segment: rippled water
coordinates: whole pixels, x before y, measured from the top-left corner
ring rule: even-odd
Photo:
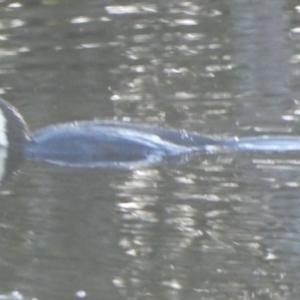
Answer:
[[[25,163],[15,180],[9,183],[1,195],[0,224],[0,299],[226,299],[299,299],[300,219],[299,203],[300,159],[298,152],[280,153],[230,153],[193,155],[185,163],[164,165],[130,171],[62,168],[40,163]],[[282,135],[286,134],[299,135],[300,95],[299,73],[300,7],[297,1],[268,0],[264,1],[145,1],[76,0],[72,1],[30,1],[22,2],[1,1],[0,6],[0,91],[7,100],[20,109],[32,130],[52,123],[95,118],[124,120],[194,130],[216,136],[246,136],[264,134]]]

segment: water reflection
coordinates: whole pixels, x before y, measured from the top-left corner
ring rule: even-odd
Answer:
[[[259,294],[268,295],[264,290],[259,288],[259,282],[269,274],[268,262],[278,261],[278,254],[273,244],[266,244],[266,235],[260,229],[277,230],[282,226],[267,206],[261,211],[260,197],[255,193],[248,192],[249,197],[241,196],[239,192],[247,179],[242,177],[236,178],[232,184],[228,184],[224,175],[224,168],[229,171],[224,158],[223,170],[210,168],[215,175],[216,180],[208,185],[202,182],[191,170],[186,179],[180,171],[174,170],[169,176],[169,181],[164,180],[166,175],[164,170],[155,170],[137,171],[132,174],[131,178],[120,185],[114,186],[119,192],[120,201],[115,208],[121,215],[120,240],[119,245],[131,259],[131,263],[113,280],[115,286],[127,297],[132,296],[136,289],[154,298],[160,297],[173,299],[185,295],[192,297],[207,295],[217,296],[218,292],[213,287],[219,287],[227,296],[241,289],[248,293],[246,287],[243,282],[250,282],[256,286],[255,291]],[[203,192],[197,197],[192,193],[190,189]],[[180,190],[181,194],[179,198],[176,189]],[[281,281],[282,272],[277,279]],[[271,292],[281,294],[279,290]],[[222,189],[222,196],[217,190]],[[207,175],[204,170],[202,176]],[[280,288],[284,288],[284,283]],[[154,287],[153,282],[157,283]]]
[[[123,28],[124,34],[117,37],[124,44],[126,56],[121,65],[115,72],[119,79],[119,85],[112,88],[112,99],[120,109],[126,113],[123,102],[136,101],[135,108],[140,116],[147,116],[148,120],[155,123],[165,121],[174,122],[174,116],[175,112],[182,121],[186,116],[190,121],[193,117],[193,102],[187,100],[196,100],[203,97],[200,93],[199,85],[210,84],[205,80],[198,80],[198,76],[209,79],[215,77],[214,73],[222,70],[217,56],[210,56],[211,60],[215,60],[213,65],[210,61],[206,61],[205,51],[214,51],[221,47],[221,41],[217,47],[218,39],[210,41],[206,36],[202,28],[202,16],[211,18],[222,15],[215,10],[210,11],[192,2],[184,2],[182,3],[169,3],[168,7],[157,6],[150,12],[164,13],[164,18],[154,18],[152,14],[146,14],[138,18],[133,28]],[[117,14],[122,15],[122,11],[139,14],[132,6],[123,6],[117,9]],[[223,101],[217,101],[214,105],[208,95],[206,106],[216,105],[232,105]],[[192,58],[197,56],[197,61],[207,63],[207,69],[199,69]],[[167,103],[173,107],[164,108]],[[201,122],[198,115],[197,122]],[[107,9],[110,13],[113,8]],[[114,18],[115,23],[120,21]],[[223,70],[230,68],[224,67]],[[161,109],[164,113],[160,114]]]
[[[246,122],[256,123],[256,127],[261,131],[265,131],[269,132],[271,129],[268,123],[271,119],[273,130],[282,127],[281,116],[286,110],[291,100],[288,95],[289,89],[290,76],[288,60],[291,55],[290,48],[285,46],[288,42],[288,37],[284,34],[287,27],[286,20],[281,16],[284,9],[284,3],[281,0],[273,1],[271,11],[266,2],[258,8],[250,5],[243,6],[238,0],[233,7],[232,12],[236,21],[234,30],[237,34],[241,32],[244,34],[234,41],[235,60],[237,64],[251,70],[248,75],[241,78],[241,91],[248,94],[245,98],[245,103],[239,107],[240,111],[238,123],[247,127]],[[259,102],[261,107],[267,108],[268,112],[267,114],[262,111],[257,111],[255,107],[255,102]],[[245,38],[254,47],[245,47]],[[241,9],[246,12],[247,18],[241,17]],[[278,126],[274,129],[274,117]],[[267,13],[268,19],[264,17]],[[283,37],[278,40],[278,36]]]
[[[157,5],[152,5],[141,3],[139,4],[137,3],[133,5],[117,6],[119,5],[111,6],[106,6],[106,9],[109,14],[115,14],[122,15],[127,14],[152,13],[156,13],[157,11]]]
[[[187,204],[177,204],[167,199],[162,199],[157,189],[163,183],[159,170],[146,170],[144,171],[137,171],[133,173],[130,181],[126,181],[122,185],[115,187],[120,191],[119,196],[124,198],[124,202],[118,203],[117,208],[121,215],[122,221],[120,245],[128,255],[133,258],[131,264],[117,277],[114,280],[115,285],[128,297],[133,289],[137,287],[142,291],[152,297],[160,297],[164,294],[173,294],[172,298],[183,289],[186,279],[184,274],[176,262],[182,257],[195,238],[202,236],[202,232],[195,228],[195,223],[194,219],[197,211]],[[148,276],[152,277],[160,284],[153,287],[153,282]],[[168,197],[173,198],[172,193]],[[159,264],[160,260],[164,264]]]

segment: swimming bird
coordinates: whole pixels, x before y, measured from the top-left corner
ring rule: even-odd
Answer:
[[[219,145],[219,140],[193,132],[149,126],[125,122],[92,120],[51,125],[31,133],[24,119],[17,109],[4,100],[0,98],[0,147],[5,153],[5,157],[20,156],[27,159],[43,161],[63,166],[80,167],[128,168],[156,163],[166,157],[170,157],[202,150],[209,145]]]
[[[43,161],[61,166],[78,167],[126,168],[128,169],[160,163],[163,159],[177,158],[183,155],[198,152],[218,151],[222,149],[228,149],[252,151],[293,151],[300,150],[300,137],[276,136],[214,138],[194,132],[150,126],[127,122],[93,120],[51,125],[31,133],[22,116],[15,107],[0,98],[0,179],[15,170],[24,159]]]

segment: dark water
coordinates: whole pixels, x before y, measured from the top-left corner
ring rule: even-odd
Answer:
[[[0,200],[0,299],[7,299],[190,299],[299,299],[300,223],[300,156],[297,152],[281,153],[234,153],[193,156],[186,163],[165,165],[131,171],[62,168],[40,163],[25,163],[18,177],[8,185]],[[95,118],[125,120],[194,130],[218,136],[273,134],[278,135],[287,134],[300,135],[300,86],[299,82],[300,8],[298,1],[289,0],[243,1],[239,0],[213,1],[111,1],[107,0],[40,1],[0,2],[0,90],[4,97],[21,110],[32,130],[52,123]]]

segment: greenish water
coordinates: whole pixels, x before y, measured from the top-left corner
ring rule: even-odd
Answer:
[[[299,153],[234,153],[194,156],[186,163],[157,166],[130,171],[62,168],[40,163],[25,162],[17,176],[0,196],[0,299],[162,299],[299,299],[300,222],[299,199]],[[296,1],[273,0],[248,2],[242,1],[115,1],[71,0],[65,1],[0,2],[0,90],[4,98],[20,109],[32,130],[53,123],[96,118],[124,120],[193,130],[216,136],[244,136],[262,134],[299,134],[299,44],[300,38],[298,24],[300,8]]]

